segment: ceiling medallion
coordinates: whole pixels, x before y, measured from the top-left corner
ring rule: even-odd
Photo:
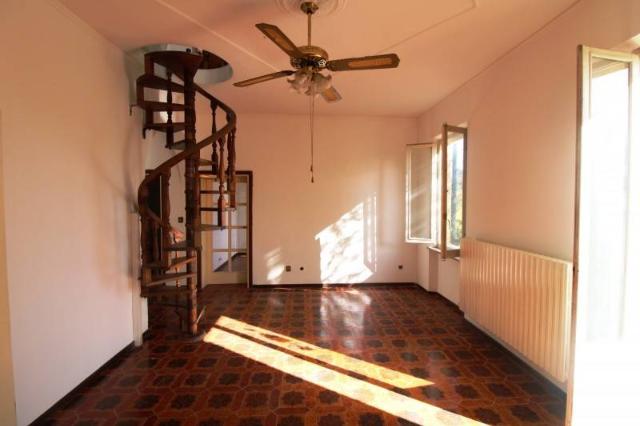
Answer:
[[[346,7],[347,0],[316,0],[315,3],[319,6],[319,10],[315,14],[315,16],[327,16],[332,15],[341,11]],[[301,11],[300,7],[304,0],[274,0],[280,10],[292,14],[299,15]]]

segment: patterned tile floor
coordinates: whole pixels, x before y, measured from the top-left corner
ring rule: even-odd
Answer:
[[[563,425],[565,400],[563,394],[545,382],[529,368],[464,320],[460,311],[440,297],[411,286],[316,289],[257,289],[250,291],[236,286],[207,287],[201,299],[208,306],[202,329],[209,330],[204,339],[193,341],[178,332],[176,317],[171,309],[151,307],[150,334],[143,346],[120,357],[79,390],[67,397],[61,407],[44,420],[42,424],[111,425],[322,425],[364,425],[454,424]]]

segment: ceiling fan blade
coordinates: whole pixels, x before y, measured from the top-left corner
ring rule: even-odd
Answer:
[[[255,25],[260,31],[282,49],[286,53],[291,57],[298,58],[302,58],[303,54],[293,42],[276,26],[264,23],[260,23]]]
[[[333,87],[331,87],[320,93],[322,94],[321,95],[325,100],[326,101],[330,103],[336,102],[341,100],[342,98],[338,91]]]
[[[261,76],[242,81],[234,83],[234,86],[239,87],[245,87],[259,83],[265,82],[271,80],[288,76],[293,74],[296,72],[287,70]]]
[[[334,71],[366,70],[372,69],[397,68],[401,59],[395,54],[385,54],[383,55],[370,56],[355,58],[341,59],[328,61],[326,66],[329,70]]]

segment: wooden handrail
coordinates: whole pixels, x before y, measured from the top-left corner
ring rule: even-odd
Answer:
[[[198,313],[197,291],[202,287],[201,276],[200,223],[202,210],[200,192],[200,151],[209,146],[213,148],[212,165],[219,145],[219,160],[218,170],[221,187],[218,202],[224,201],[223,189],[224,175],[224,142],[229,141],[228,161],[235,162],[235,153],[231,151],[236,130],[236,113],[230,108],[192,81],[198,68],[202,68],[202,58],[189,52],[159,52],[145,55],[145,74],[137,80],[137,104],[145,109],[145,124],[142,130],[157,129],[166,131],[166,148],[175,147],[174,132],[184,130],[183,150],[148,172],[138,187],[138,209],[141,219],[142,268],[141,275],[142,288],[146,295],[156,294],[160,285],[177,280],[186,280],[186,288],[177,285],[171,292],[177,296],[186,293],[186,307],[188,314],[180,319],[187,322],[190,333],[194,336],[198,331],[198,324],[203,312]],[[175,244],[174,233],[170,221],[170,199],[169,182],[172,167],[185,162],[185,188],[186,228],[184,244]],[[196,120],[195,101],[196,93],[209,100],[213,122],[211,135],[196,143]],[[183,123],[174,123],[172,115],[174,108],[172,92],[177,90],[176,83],[172,82],[171,75],[181,78],[184,84],[178,88],[185,95],[181,110],[185,112]],[[144,87],[167,91],[166,103],[151,104],[144,97]],[[172,269],[171,251],[184,251],[186,261],[182,264],[187,270],[178,274],[166,272]],[[151,188],[159,180],[160,186],[161,213],[150,208]],[[216,128],[215,117],[218,107],[226,113],[226,125],[220,129]],[[154,110],[167,110],[168,121],[162,124],[153,122]],[[154,68],[156,63],[167,67],[167,78],[155,77]],[[235,194],[234,180],[227,180],[229,195]],[[234,166],[230,164],[228,173],[234,173]]]
[[[150,182],[157,178],[158,176],[167,171],[187,158],[206,147],[216,142],[218,139],[223,138],[236,128],[236,114],[231,108],[207,92],[199,86],[194,84],[196,91],[205,97],[212,101],[226,113],[227,123],[223,128],[196,144],[187,147],[180,153],[167,160],[151,171],[147,175],[140,185],[138,191],[138,208],[141,215],[143,214],[149,217],[157,216],[152,212],[146,208],[146,204],[144,200],[146,197],[145,191]]]

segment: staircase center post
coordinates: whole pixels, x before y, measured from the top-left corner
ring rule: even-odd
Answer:
[[[200,234],[196,228],[200,224],[199,179],[197,172],[197,168],[199,163],[199,155],[197,153],[185,159],[185,185],[186,231],[187,245],[191,247],[200,247]],[[186,146],[189,147],[196,144],[196,123],[194,73],[185,70],[184,74],[185,140]],[[197,296],[196,283],[193,278],[188,278],[187,283],[189,291],[188,296],[188,323],[191,334],[195,335],[198,333],[197,310]],[[194,265],[189,264],[187,268],[188,272],[194,272]],[[189,256],[198,255],[197,250],[188,252]]]

